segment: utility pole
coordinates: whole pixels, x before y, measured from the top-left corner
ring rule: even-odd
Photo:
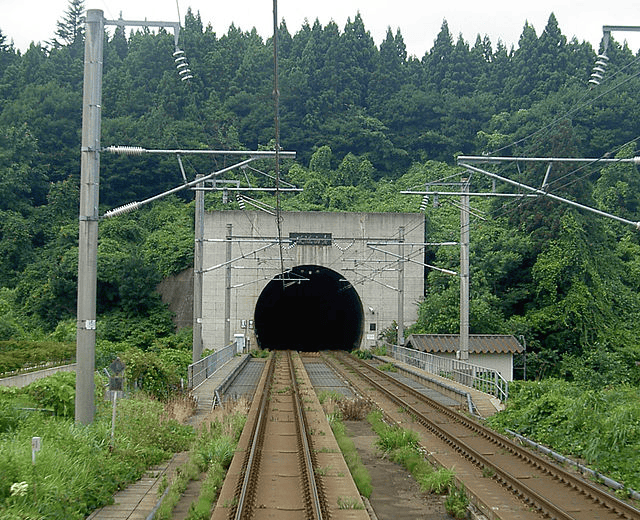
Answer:
[[[469,354],[469,228],[470,224],[469,213],[469,179],[462,178],[461,195],[460,221],[461,225],[460,236],[460,332],[459,351],[458,356],[460,360],[467,361]]]
[[[100,152],[104,18],[101,10],[88,10],[86,21],[83,97],[83,109],[79,222],[79,237],[76,358],[77,362],[76,382],[75,421],[84,424],[92,424],[94,417],[94,383],[96,322],[97,259]]]
[[[195,199],[195,240],[194,263],[194,293],[193,316],[193,332],[192,361],[195,363],[201,359],[203,350],[202,333],[202,313],[203,269],[203,251],[204,229],[204,198],[203,183],[196,184]],[[201,179],[204,175],[198,174],[195,179]]]
[[[232,224],[227,224],[226,263],[226,273],[225,296],[225,322],[224,326],[225,340],[225,345],[229,345],[231,342],[230,322],[231,304],[231,293],[232,245]]]
[[[405,230],[404,226],[399,226],[399,245],[398,276],[398,305],[397,342],[398,346],[403,346],[405,342],[404,339],[404,236]]]

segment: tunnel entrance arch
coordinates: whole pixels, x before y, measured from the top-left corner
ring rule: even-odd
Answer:
[[[256,303],[254,318],[256,339],[260,348],[273,349],[292,349],[304,351],[314,351],[331,349],[350,350],[359,347],[362,338],[364,326],[364,316],[362,303],[356,290],[342,275],[326,267],[315,265],[302,265],[295,267],[285,274],[276,276],[263,289]]]

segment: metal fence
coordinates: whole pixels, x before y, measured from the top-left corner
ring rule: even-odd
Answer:
[[[204,358],[196,362],[189,365],[188,370],[188,388],[192,389],[198,386],[203,382],[222,366],[226,363],[235,355],[237,347],[235,342],[216,351]]]
[[[504,402],[508,397],[508,383],[499,372],[493,369],[475,365],[455,359],[442,357],[412,349],[387,344],[387,352],[397,360],[425,371],[451,380],[494,396]]]

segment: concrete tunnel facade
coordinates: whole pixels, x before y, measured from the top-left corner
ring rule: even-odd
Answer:
[[[287,349],[314,351],[329,349],[351,350],[355,348],[376,346],[381,331],[397,320],[401,300],[405,327],[417,320],[417,302],[423,297],[424,277],[423,259],[424,217],[421,213],[359,213],[281,212],[282,256],[279,251],[277,225],[272,215],[256,211],[217,211],[205,213],[204,226],[201,327],[204,349],[219,349],[239,335],[250,348]],[[400,292],[400,267],[405,280]],[[398,259],[400,252],[405,259],[401,264]]]

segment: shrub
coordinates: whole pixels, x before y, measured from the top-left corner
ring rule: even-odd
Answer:
[[[58,364],[64,362],[72,361],[75,357],[76,344],[69,342],[47,341],[40,341],[10,340],[8,341],[0,341],[0,373],[10,372],[46,363]]]
[[[75,410],[75,384],[76,376],[75,372],[58,372],[50,376],[38,380],[28,385],[25,389],[28,393],[40,407],[53,410],[54,414],[61,417],[73,417]]]

